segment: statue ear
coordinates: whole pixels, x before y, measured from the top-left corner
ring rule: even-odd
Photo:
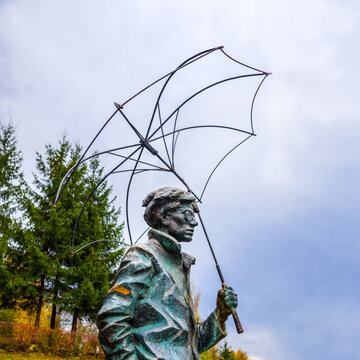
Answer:
[[[161,214],[159,218],[160,223],[161,225],[166,227],[166,225],[167,227],[169,223],[168,221],[166,212],[165,212]]]

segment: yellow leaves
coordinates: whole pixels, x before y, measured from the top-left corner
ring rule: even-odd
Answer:
[[[201,297],[201,291],[196,291],[195,287],[192,283],[191,286],[191,294],[189,294],[188,299],[189,302],[193,311],[195,319],[197,323],[201,323],[201,319],[199,313],[199,305]]]
[[[35,314],[30,314],[25,310],[19,309],[21,308],[17,308],[13,311],[15,311],[14,323],[18,324],[29,325],[33,325],[35,321]],[[51,310],[50,305],[46,304],[42,307],[42,308],[40,320],[40,327],[48,327],[51,316]]]
[[[35,353],[26,353],[18,352],[16,353],[12,352],[10,353],[3,351],[0,350],[0,360],[64,360],[64,357],[61,357],[49,354]],[[89,358],[87,357],[81,357],[78,356],[74,357],[66,357],[66,359],[71,360],[80,360]]]

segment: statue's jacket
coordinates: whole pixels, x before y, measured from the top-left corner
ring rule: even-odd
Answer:
[[[201,325],[196,323],[191,305],[190,286],[190,266],[196,262],[192,256],[182,252],[180,243],[169,235],[154,229],[149,229],[149,241],[130,248],[122,260],[113,286],[106,296],[103,305],[98,314],[97,323],[99,330],[99,339],[107,359],[116,360],[151,360],[200,360],[199,354],[211,347],[226,336],[226,329],[221,329],[214,311]]]

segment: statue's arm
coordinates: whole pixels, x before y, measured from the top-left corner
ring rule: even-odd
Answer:
[[[114,285],[106,296],[97,317],[97,325],[99,329],[99,339],[107,359],[111,359],[115,360],[120,359],[137,359],[136,341],[134,341],[134,337],[132,325],[138,301],[143,297],[150,283],[153,273],[152,268],[151,257],[147,252],[140,248],[133,248],[124,256],[117,274]]]
[[[213,346],[227,335],[225,323],[227,319],[232,312],[232,310],[237,308],[238,303],[237,296],[234,290],[230,286],[224,285],[223,289],[219,290],[217,298],[217,304],[216,308],[210,316],[203,323],[199,325],[199,336],[198,349],[199,353],[205,351]]]
[[[199,333],[198,349],[199,353],[203,352],[215,345],[227,335],[225,324],[220,324],[215,309],[210,315],[204,322],[200,324],[198,329]]]

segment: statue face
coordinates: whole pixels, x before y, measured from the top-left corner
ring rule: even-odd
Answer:
[[[194,227],[198,225],[197,221],[195,219],[195,214],[191,203],[182,204],[177,208],[168,212],[165,216],[165,221],[167,233],[175,238],[178,242],[191,242],[194,230]]]

